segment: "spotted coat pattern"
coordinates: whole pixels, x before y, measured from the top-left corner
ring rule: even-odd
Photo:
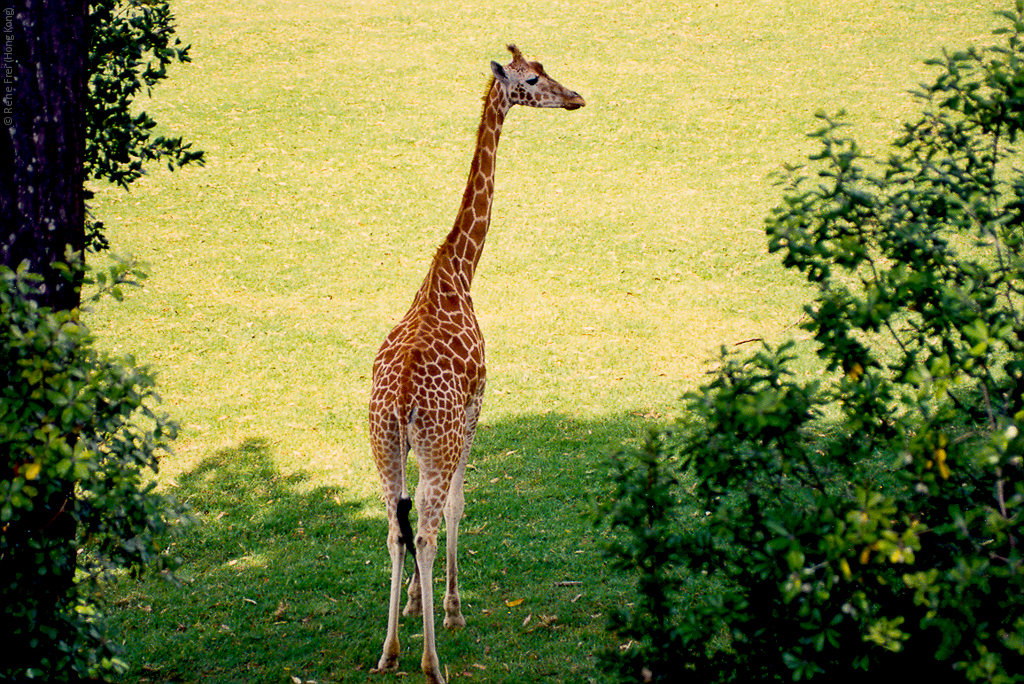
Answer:
[[[493,77],[488,88],[467,184],[454,226],[441,245],[409,310],[385,339],[375,359],[369,411],[369,432],[373,456],[381,479],[389,529],[387,543],[392,562],[392,571],[387,633],[377,671],[397,670],[400,650],[397,627],[405,551],[398,523],[398,501],[407,497],[406,460],[410,448],[416,455],[420,475],[415,494],[417,517],[415,565],[409,585],[405,614],[422,614],[424,643],[421,667],[430,683],[443,684],[434,637],[432,574],[441,519],[445,519],[447,573],[444,627],[464,627],[457,581],[458,526],[464,509],[463,477],[478,420],[486,381],[484,343],[473,309],[470,288],[481,254],[490,220],[495,174],[495,153],[506,115],[513,105],[575,109],[584,106],[583,98],[550,78],[539,63],[527,61],[515,46],[508,46],[514,59],[506,66],[491,62]]]

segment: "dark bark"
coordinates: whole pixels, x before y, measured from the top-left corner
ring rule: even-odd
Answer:
[[[87,37],[87,0],[4,0],[0,38],[3,84],[0,135],[0,264],[17,269],[24,263],[29,271],[43,276],[43,289],[36,301],[56,311],[79,307],[84,225],[83,170]],[[75,609],[69,603],[76,564],[76,522],[71,513],[74,490],[71,480],[44,488],[31,514],[4,527],[7,554],[0,557],[0,580],[4,591],[26,592],[39,600],[33,615],[17,626],[7,625],[2,629],[7,672],[23,672],[26,666],[43,667],[47,677],[65,679],[70,656],[41,634],[66,631],[64,616]],[[35,566],[38,553],[47,554],[52,572],[45,575],[24,571]],[[19,466],[17,454],[10,454],[0,466],[0,476],[11,477]],[[68,270],[55,265],[70,262],[76,266]]]
[[[80,303],[79,278],[63,276],[54,263],[81,260],[84,243],[83,155],[84,151],[84,125],[83,108],[86,83],[87,27],[87,0],[4,0],[2,22],[3,97],[0,147],[0,263],[16,270],[26,260],[29,271],[43,275],[47,289],[39,302],[56,310],[76,308]]]

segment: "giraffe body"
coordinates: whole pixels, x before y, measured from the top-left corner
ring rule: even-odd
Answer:
[[[446,525],[446,553],[445,628],[464,627],[457,577],[458,526],[464,510],[464,475],[481,408],[486,380],[484,345],[469,292],[489,225],[495,178],[495,154],[506,114],[513,105],[575,109],[584,106],[582,97],[548,77],[539,63],[526,61],[516,47],[509,45],[514,60],[504,67],[491,62],[493,77],[487,93],[468,181],[454,226],[438,250],[410,309],[385,339],[375,359],[369,411],[369,431],[372,451],[381,479],[389,529],[387,541],[392,567],[387,633],[377,671],[397,670],[400,650],[397,629],[406,546],[415,551],[405,614],[422,614],[424,643],[421,667],[430,683],[444,684],[435,647],[432,577],[441,518]],[[408,503],[399,514],[400,501],[407,500],[406,461],[410,448],[416,455],[420,475],[415,494],[417,525],[414,540],[403,539],[402,526],[407,527]]]

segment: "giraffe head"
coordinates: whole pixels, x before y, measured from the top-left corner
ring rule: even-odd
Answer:
[[[510,104],[546,108],[560,108],[575,110],[585,105],[584,99],[577,93],[563,86],[546,74],[543,67],[540,63],[526,60],[515,45],[507,45],[514,59],[504,67],[492,61],[491,67],[496,83],[505,89],[508,94]]]

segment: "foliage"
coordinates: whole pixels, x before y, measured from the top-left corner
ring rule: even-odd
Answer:
[[[0,268],[0,370],[4,379],[0,386],[0,489],[0,582],[5,598],[0,618],[7,647],[2,676],[3,680],[73,681],[124,668],[112,645],[105,637],[94,586],[122,569],[148,566],[164,573],[176,565],[166,546],[166,533],[183,521],[181,507],[156,490],[152,476],[177,427],[152,407],[157,401],[152,376],[129,359],[115,360],[93,349],[93,339],[76,311],[52,311],[36,304],[37,277]],[[55,510],[70,514],[78,531],[71,546],[64,536],[47,531]],[[105,288],[117,288],[118,269],[113,270]],[[54,580],[74,572],[74,579],[65,586]]]
[[[204,155],[180,138],[154,134],[157,123],[146,111],[136,111],[135,102],[144,89],[147,94],[167,76],[167,67],[176,62],[190,62],[190,46],[183,46],[174,29],[174,19],[167,0],[97,0],[89,5],[90,45],[87,68],[89,76],[86,101],[86,144],[84,161],[87,178],[106,180],[126,188],[144,174],[144,164],[153,161],[163,161],[172,170],[191,163],[203,163]],[[92,221],[87,227],[88,242],[94,250],[106,249],[108,245],[102,233],[102,223]]]
[[[1014,146],[1024,127],[1024,2],[1005,14],[1002,45],[950,53],[930,63],[941,73],[917,94],[925,113],[906,127],[886,161],[869,158],[836,120],[821,116],[825,126],[811,136],[821,145],[809,168],[790,169],[787,195],[766,222],[771,249],[816,288],[804,325],[829,373],[801,379],[794,344],[769,347],[747,357],[726,353],[712,380],[685,398],[689,418],[672,433],[658,436],[641,459],[619,456],[611,501],[601,512],[618,536],[608,549],[640,578],[638,607],[663,600],[650,586],[663,575],[704,576],[720,584],[717,594],[676,604],[671,623],[644,634],[640,615],[614,624],[620,635],[637,643],[605,656],[606,669],[626,681],[657,681],[687,666],[698,681],[800,680],[858,669],[890,681],[908,672],[986,682],[1024,681],[1024,571],[1020,546],[1024,496],[1024,322],[1024,178]],[[668,521],[694,516],[701,522],[666,537],[667,551],[645,542],[651,531],[665,527],[664,519],[632,519],[629,511],[663,510]]]
[[[153,489],[158,456],[173,438],[177,427],[151,407],[157,400],[151,375],[128,358],[116,360],[96,351],[78,310],[53,311],[38,304],[45,285],[37,276],[0,270],[2,400],[0,404],[0,581],[5,597],[1,621],[7,652],[1,677],[6,680],[78,681],[125,668],[104,633],[95,585],[126,568],[168,570],[175,564],[164,547],[165,533],[182,519],[182,508]],[[88,82],[83,110],[86,141],[83,162],[86,178],[107,180],[125,187],[142,175],[145,162],[163,159],[171,169],[203,159],[180,139],[154,135],[155,121],[144,112],[135,112],[135,97],[164,79],[168,64],[188,61],[188,50],[175,37],[168,3],[161,0],[100,0],[89,4]],[[141,277],[131,262],[116,262],[109,272],[95,275],[98,292],[120,297],[121,288]],[[95,251],[108,247],[101,222],[87,219],[85,244]],[[79,280],[80,266],[69,262],[82,255],[50,254],[59,275]]]
[[[688,528],[685,517],[689,508],[680,493],[679,459],[664,455],[671,449],[666,434],[654,432],[643,447],[627,455],[622,453],[615,456],[610,478],[616,494],[603,508],[603,517],[612,530],[620,533],[609,538],[604,551],[612,558],[612,567],[624,575],[636,575],[636,601],[627,607],[614,610],[609,619],[610,627],[627,646],[605,662],[608,669],[615,672],[625,681],[639,678],[650,682],[656,673],[662,673],[658,679],[677,678],[681,663],[675,661],[675,655],[684,648],[678,625],[688,586],[678,569],[684,564],[683,532]]]

